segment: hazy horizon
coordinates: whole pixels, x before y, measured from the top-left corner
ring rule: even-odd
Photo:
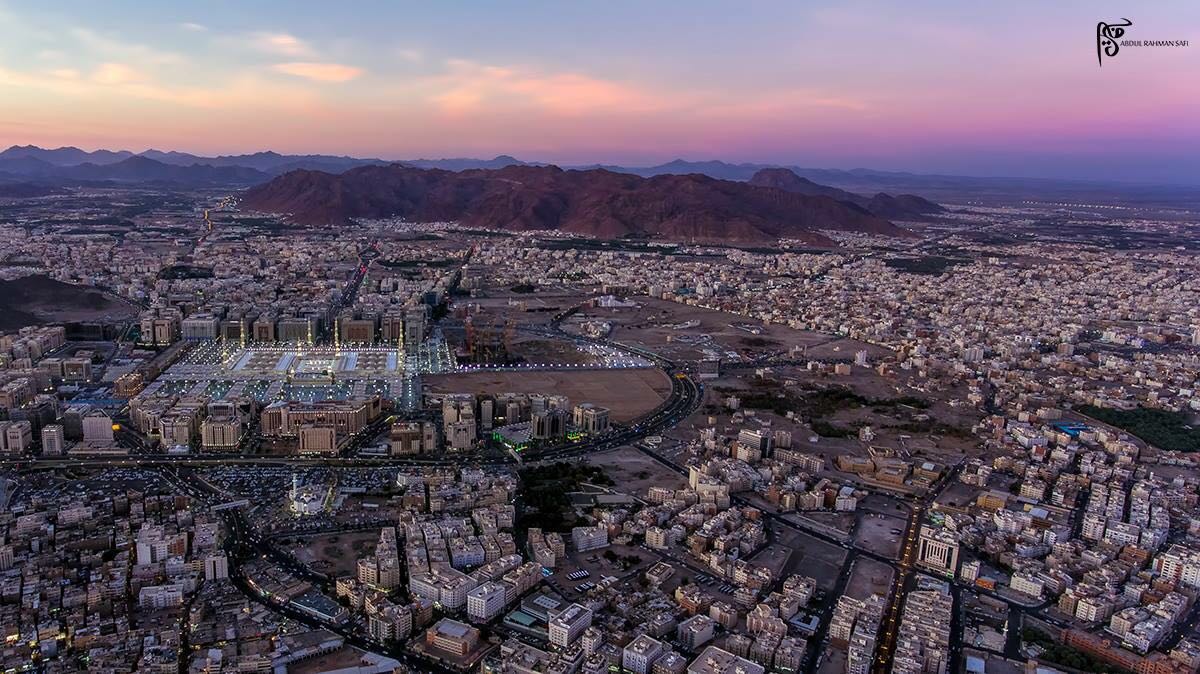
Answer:
[[[75,144],[49,147],[17,142],[0,142],[0,150],[32,146],[49,151],[72,148],[90,153],[99,151],[128,152],[139,156],[151,152],[174,152],[205,158],[251,156],[258,154],[273,152],[283,156],[314,156],[347,157],[364,160],[378,160],[397,163],[420,161],[487,161],[506,156],[525,164],[558,166],[569,171],[593,167],[614,167],[630,169],[647,169],[676,162],[699,163],[717,162],[732,165],[773,166],[789,168],[838,171],[871,171],[880,173],[911,174],[917,176],[943,176],[959,178],[1010,179],[1016,180],[1025,179],[1106,184],[1119,184],[1173,187],[1200,187],[1200,180],[1189,182],[1148,179],[1021,175],[1006,173],[956,173],[932,171],[915,171],[902,168],[886,169],[873,166],[850,166],[808,165],[798,161],[784,161],[776,162],[749,160],[733,161],[718,157],[706,158],[675,157],[650,163],[581,161],[573,162],[553,162],[506,152],[490,156],[454,156],[445,154],[437,155],[400,157],[357,155],[340,152],[282,152],[269,148],[208,154],[164,147],[127,148],[109,147],[85,147]]]
[[[391,159],[509,156],[563,165],[604,164],[651,166],[677,158],[989,177],[1025,177],[1182,184],[1200,184],[1200,48],[1126,48],[1099,67],[1094,40],[1097,21],[1131,19],[1130,39],[1193,39],[1200,24],[1200,4],[1178,2],[1132,7],[1114,2],[969,6],[937,1],[914,7],[875,3],[762,3],[738,15],[716,1],[633,8],[604,4],[414,7],[361,3],[355,12],[334,13],[315,3],[214,3],[203,8],[174,4],[64,2],[54,7],[0,0],[0,98],[0,136],[13,144],[115,149],[157,148],[211,156],[269,149],[286,154],[332,154]]]

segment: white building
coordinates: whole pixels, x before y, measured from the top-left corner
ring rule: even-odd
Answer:
[[[167,584],[169,585],[150,586],[142,587],[139,592],[139,608],[161,609],[180,606],[183,602],[183,586],[178,584]]]
[[[593,615],[591,610],[577,603],[572,603],[552,617],[549,622],[548,630],[550,643],[564,649],[573,643],[591,626]]]
[[[690,651],[695,650],[712,639],[715,631],[716,621],[704,614],[697,614],[680,623],[676,629],[677,640],[681,646]]]
[[[928,569],[952,576],[957,572],[959,545],[953,533],[943,528],[922,526],[919,540],[917,564]]]
[[[586,527],[574,527],[572,530],[572,537],[575,549],[581,552],[605,547],[609,544],[608,537],[608,532],[606,527],[602,526]]]
[[[41,432],[42,446],[42,456],[60,456],[64,454],[65,450],[65,439],[63,427],[57,424],[52,424],[44,427]]]
[[[663,652],[663,646],[661,642],[643,633],[627,645],[622,652],[622,667],[636,674],[649,674],[653,665],[661,656]]]
[[[1023,573],[1015,573],[1010,580],[1010,587],[1015,591],[1040,599],[1042,596],[1044,584],[1041,580],[1031,575]]]
[[[332,491],[329,486],[312,484],[300,485],[298,479],[298,475],[293,475],[293,483],[289,494],[290,510],[297,515],[314,515],[325,511],[332,497]]]
[[[467,594],[466,604],[468,617],[472,622],[483,623],[491,621],[502,613],[506,603],[507,585],[493,581],[488,581],[471,590]]]

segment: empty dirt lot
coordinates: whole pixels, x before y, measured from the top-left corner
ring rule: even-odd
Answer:
[[[620,492],[643,497],[651,486],[657,486],[678,489],[688,486],[686,478],[661,465],[652,458],[632,447],[623,447],[614,451],[597,454],[590,457],[588,462],[603,469],[616,485],[613,489]]]
[[[853,571],[845,591],[845,595],[858,599],[865,599],[874,594],[887,595],[894,579],[894,571],[886,565],[880,562],[860,555],[856,560]]]
[[[649,412],[665,400],[670,390],[670,382],[662,370],[648,369],[594,370],[571,372],[534,371],[476,372],[461,374],[427,376],[422,380],[431,392],[456,392],[483,394],[508,392],[567,395],[573,405],[586,402],[610,408],[612,421],[625,422]]]
[[[295,547],[292,551],[300,561],[310,566],[315,570],[335,577],[355,574],[359,557],[365,556],[373,551],[380,535],[378,530],[363,531],[321,535],[303,538],[301,544]]]
[[[786,568],[786,575],[799,574],[815,578],[819,588],[827,592],[833,589],[846,557],[846,551],[838,546],[830,544],[807,534],[789,529],[781,528],[777,532],[777,544],[792,550],[793,554],[789,558]]]

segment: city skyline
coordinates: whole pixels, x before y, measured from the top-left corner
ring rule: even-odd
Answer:
[[[646,11],[584,4],[562,7],[398,9],[387,5],[336,16],[307,5],[214,6],[203,12],[171,4],[146,8],[118,3],[102,13],[82,5],[47,8],[0,2],[7,37],[0,49],[0,138],[7,144],[143,150],[151,147],[205,154],[237,154],[268,150],[402,159],[509,154],[528,160],[566,164],[611,163],[650,165],[677,158],[990,176],[1052,177],[1191,184],[1200,181],[1197,90],[1186,85],[1200,55],[1194,48],[1127,48],[1101,68],[1095,63],[1095,22],[1131,18],[1130,38],[1188,39],[1200,16],[1196,7],[1174,2],[1134,10],[1111,3],[964,10],[942,3],[902,8],[865,2],[845,6],[769,4],[734,17],[718,4],[660,5]]]

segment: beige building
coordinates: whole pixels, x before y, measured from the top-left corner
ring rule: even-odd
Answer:
[[[953,533],[943,528],[922,525],[920,532],[917,561],[917,565],[945,575],[953,576],[957,571],[959,552],[959,544]]]
[[[20,454],[29,451],[32,445],[32,424],[28,421],[22,420],[12,422],[6,421],[0,422],[0,446],[0,451],[12,454]]]
[[[463,657],[475,649],[480,640],[480,631],[467,624],[444,618],[427,630],[425,634],[425,645],[439,651],[450,654],[456,657]]]
[[[390,453],[394,455],[411,455],[431,452],[437,450],[437,432],[436,425],[431,422],[418,422],[414,421],[395,423],[391,428],[389,436]]]
[[[237,419],[215,419],[210,417],[201,422],[201,441],[202,449],[206,451],[229,451],[236,450],[240,443],[242,435],[242,425]]]
[[[82,418],[82,433],[84,442],[100,445],[112,445],[114,441],[114,432],[112,419],[104,412],[98,409],[91,409]]]
[[[572,414],[573,425],[580,431],[591,434],[598,434],[607,431],[610,425],[610,410],[606,408],[587,403],[583,403],[574,407]]]
[[[261,433],[267,436],[297,436],[299,427],[310,425],[330,426],[341,436],[356,434],[364,429],[382,413],[382,399],[376,396],[369,398],[361,398],[342,401],[324,401],[309,403],[290,401],[278,401],[267,406],[261,414]]]
[[[298,434],[299,443],[298,450],[300,454],[332,454],[337,452],[338,448],[337,434],[334,428],[327,426],[307,425],[299,429]]]

